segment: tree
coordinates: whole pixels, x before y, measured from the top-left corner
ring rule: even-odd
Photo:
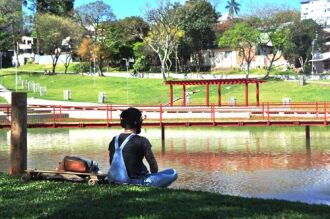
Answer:
[[[318,25],[314,20],[308,19],[310,20],[300,20],[293,23],[290,28],[290,33],[288,39],[289,45],[284,51],[284,56],[292,62],[296,63],[298,62],[303,72],[306,72],[306,68],[308,64],[308,62],[312,57],[312,45],[314,40],[315,45],[314,47],[315,51],[322,52],[324,41],[324,34],[320,25]]]
[[[231,19],[234,17],[234,13],[235,14],[237,15],[240,10],[240,5],[237,1],[236,3],[236,0],[230,0],[228,1],[227,2],[226,9],[228,9],[228,18]]]
[[[30,10],[35,11],[38,13],[49,13],[54,15],[63,16],[72,16],[74,6],[74,2],[75,0],[29,0],[23,0],[23,4],[27,6]]]
[[[247,73],[246,75],[248,78],[250,70],[250,65],[252,61],[256,54],[255,49],[259,42],[260,33],[257,29],[246,23],[242,22],[241,23],[237,23],[234,27],[225,32],[221,38],[220,37],[218,45],[221,47],[229,47],[238,51],[242,59],[241,66],[245,62],[247,66]]]
[[[22,34],[23,27],[22,12],[22,3],[21,1],[11,0],[1,0],[0,3],[0,15],[1,21],[0,26],[1,31],[2,39],[3,43],[5,43],[9,42],[11,46],[16,52],[16,65],[19,65],[18,52],[18,43]],[[9,37],[6,39],[2,38],[4,37]]]
[[[149,47],[143,42],[138,42],[134,43],[132,48],[133,50],[135,61],[134,65],[133,66],[134,70],[139,71],[145,71],[149,69],[151,53],[153,51],[150,51]]]
[[[69,38],[71,43],[77,42],[81,39],[82,33],[79,27],[75,22],[68,18],[65,18],[54,15],[46,14],[38,14],[36,18],[36,30],[38,34],[38,39],[41,47],[45,53],[51,55],[52,59],[52,72],[55,73],[55,69],[59,58],[65,46],[63,43],[63,40]],[[69,49],[72,49],[72,44],[69,44]]]
[[[98,42],[100,35],[100,34],[105,31],[102,29],[102,24],[115,19],[115,17],[113,13],[110,5],[106,4],[102,1],[99,0],[97,1],[86,4],[83,5],[76,9],[76,18],[80,21],[82,25],[86,30],[91,37],[94,42]]]
[[[76,18],[81,22],[81,26],[85,29],[89,36],[92,41],[92,46],[95,50],[94,51],[94,57],[98,62],[99,70],[99,75],[103,77],[103,68],[107,58],[111,55],[109,52],[111,49],[113,54],[117,48],[117,40],[112,41],[111,37],[115,37],[113,36],[117,34],[113,32],[113,28],[110,32],[107,28],[110,28],[111,20],[112,22],[115,18],[110,5],[106,4],[102,1],[98,0],[98,1],[93,2],[83,5],[76,10]]]
[[[278,61],[283,55],[283,50],[289,47],[289,39],[288,41],[290,31],[289,28],[292,23],[299,20],[300,16],[298,12],[285,9],[281,8],[267,7],[263,7],[262,9],[258,10],[256,15],[251,18],[249,18],[249,22],[263,32],[260,42],[259,47],[266,53],[265,47],[271,47],[271,53],[266,55],[267,60],[269,61],[269,65],[267,67],[267,72],[263,79],[267,79],[273,66],[274,62]]]
[[[161,64],[161,71],[164,81],[166,81],[166,72],[170,55],[172,54],[179,40],[185,35],[181,28],[181,23],[178,5],[172,5],[169,1],[163,2],[162,0],[158,8],[148,11],[147,16],[150,23],[150,31],[146,37],[141,36],[147,44],[151,47],[153,51],[157,54]]]
[[[210,3],[204,0],[191,0],[185,4],[181,12],[182,28],[186,36],[181,40],[179,47],[184,47],[184,50],[179,49],[179,51],[185,51],[190,52],[192,59],[197,71],[200,71],[203,59],[202,50],[212,47],[215,39],[214,25],[215,25],[217,21],[218,15]],[[184,54],[180,54],[181,57],[188,57]],[[187,48],[190,47],[190,49]]]

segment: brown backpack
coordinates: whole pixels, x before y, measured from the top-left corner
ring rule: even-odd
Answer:
[[[63,160],[60,163],[59,161],[59,166],[55,169],[58,171],[63,171],[76,172],[85,173],[98,172],[99,168],[98,169],[98,164],[92,160],[88,159],[78,156],[65,156]]]

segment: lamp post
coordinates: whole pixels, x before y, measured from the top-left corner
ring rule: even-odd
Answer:
[[[312,69],[311,74],[314,75],[314,56],[315,50],[314,52],[315,43],[317,39],[318,36],[317,33],[315,39],[313,39],[312,44]]]
[[[176,46],[175,62],[175,66],[176,72],[177,75],[177,66],[178,54],[178,50],[177,52],[178,48],[178,43]]]
[[[128,77],[129,77],[128,73],[128,69],[129,65],[128,60],[127,58],[123,58],[121,59],[125,61],[126,70],[127,74],[126,81],[126,95],[127,99],[126,97],[127,101],[126,100],[127,104],[128,106]]]
[[[17,41],[16,46],[16,60],[15,64],[16,63],[15,65],[16,69],[15,67],[16,71],[15,74],[15,90],[17,93],[18,81],[18,60],[19,62],[18,55],[18,51],[19,51],[18,47],[19,45]]]
[[[3,54],[0,50],[0,70],[1,70],[2,70],[2,58]],[[1,76],[0,74],[1,79],[0,84],[2,84],[2,75],[1,71],[0,71]]]

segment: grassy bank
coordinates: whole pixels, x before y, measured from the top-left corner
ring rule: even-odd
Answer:
[[[283,201],[242,198],[203,192],[196,192],[181,190],[162,189],[128,186],[102,185],[92,187],[85,184],[41,181],[35,181],[26,183],[22,183],[17,177],[12,178],[0,173],[0,218],[325,218],[329,216],[330,206],[310,205]]]
[[[167,103],[169,100],[169,87],[163,83],[161,79],[135,78],[96,77],[83,75],[66,75],[62,74],[49,76],[50,75],[20,73],[19,75],[22,79],[35,82],[47,87],[47,95],[44,97],[40,97],[38,93],[29,92],[27,96],[31,97],[48,99],[53,100],[63,100],[63,90],[68,89],[72,90],[72,101],[85,102],[97,102],[99,92],[106,92],[108,104],[154,104]],[[283,98],[289,97],[295,102],[329,101],[330,85],[328,84],[309,83],[304,86],[299,86],[297,81],[276,81],[270,80],[260,85],[260,102],[281,102]],[[245,85],[222,85],[222,102],[226,104],[231,97],[235,97],[240,104],[245,102]],[[205,104],[205,87],[201,86],[188,86],[186,91],[193,91],[197,92],[192,96],[192,104]],[[7,74],[2,77],[2,84],[11,90],[15,89],[15,74]],[[249,85],[249,101],[252,105],[256,100],[256,89],[254,85]],[[217,103],[217,86],[210,86],[210,99],[211,103]],[[174,98],[182,97],[182,88],[178,86],[174,86]],[[21,82],[18,87],[19,91],[26,91],[21,89]],[[176,103],[181,105],[181,100]]]

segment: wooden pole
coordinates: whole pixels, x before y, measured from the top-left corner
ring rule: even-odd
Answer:
[[[306,134],[306,140],[310,140],[310,126],[306,126],[305,130]]]
[[[206,84],[206,106],[209,106],[209,84]]]
[[[165,127],[162,123],[161,128],[161,136],[162,142],[165,141]]]
[[[245,105],[248,106],[249,106],[248,97],[249,96],[248,93],[248,82],[246,82],[245,85]]]
[[[182,101],[183,99],[182,105],[185,106],[186,106],[186,87],[184,84],[183,86],[182,89],[183,87],[182,94]]]
[[[259,84],[257,81],[256,86],[256,106],[259,107]]]
[[[27,93],[13,92],[11,99],[11,136],[10,155],[10,159],[9,174],[12,175],[22,174],[27,168]]]
[[[170,106],[173,106],[173,86],[171,83],[170,88]]]
[[[221,106],[221,85],[219,82],[218,87],[218,106]]]

